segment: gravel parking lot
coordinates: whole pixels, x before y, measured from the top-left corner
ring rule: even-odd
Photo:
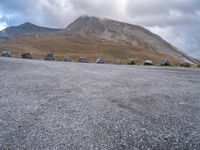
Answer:
[[[120,149],[158,149],[162,150],[169,149],[187,149],[196,150],[200,149],[200,69],[153,67],[98,64],[87,64],[43,61],[39,60],[28,60],[9,58],[0,58],[0,149],[47,149],[76,149],[90,150],[101,149],[111,149],[115,150]]]

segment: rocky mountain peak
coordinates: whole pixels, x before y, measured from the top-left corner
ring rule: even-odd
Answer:
[[[38,26],[29,22],[26,22],[18,26],[12,26],[7,28],[2,31],[0,31],[0,41],[5,41],[5,40],[13,38],[17,36],[25,34],[40,33],[44,33],[51,32],[60,31],[60,29],[49,28],[45,27]]]
[[[90,37],[99,39],[103,39],[116,42],[123,42],[126,44],[128,43],[135,47],[143,49],[148,49],[149,51],[153,51],[156,53],[160,53],[165,55],[169,55],[176,58],[181,60],[185,59],[191,63],[196,62],[194,59],[188,56],[177,48],[166,41],[159,36],[144,28],[140,26],[126,23],[110,19],[104,19],[91,16],[82,16],[78,18],[66,28],[65,27],[64,32],[70,35],[81,35],[86,37]]]

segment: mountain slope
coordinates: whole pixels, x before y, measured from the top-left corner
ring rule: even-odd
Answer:
[[[13,38],[17,36],[25,34],[40,33],[46,33],[51,32],[60,31],[60,29],[56,29],[44,27],[42,27],[32,24],[28,22],[25,23],[18,26],[12,26],[5,29],[1,31],[0,32],[0,41],[5,41],[5,40]]]
[[[123,63],[127,63],[128,58],[134,58],[137,62],[141,64],[147,59],[152,59],[157,66],[162,59],[169,59],[171,63],[175,65],[179,65],[180,61],[187,61],[194,65],[198,65],[200,63],[184,53],[180,50],[161,38],[161,37],[155,34],[140,26],[124,23],[108,19],[102,19],[94,17],[83,16],[78,18],[71,24],[66,28],[57,32],[49,32],[45,33],[41,32],[35,36],[35,34],[24,34],[15,38],[5,41],[7,42],[0,43],[0,51],[9,50],[13,52],[15,57],[20,57],[21,52],[30,52],[34,54],[36,58],[43,58],[46,53],[50,51],[55,53],[58,60],[62,60],[65,56],[70,57],[77,61],[79,57],[83,56],[88,58],[91,62],[95,62],[98,57],[104,57],[107,63],[112,63],[114,59],[121,59]]]
[[[65,32],[71,34],[71,35],[78,34],[85,36],[89,36],[102,39],[121,42],[130,43],[135,47],[144,49],[148,49],[150,51],[155,51],[155,52],[175,57],[179,60],[182,60],[187,61],[193,64],[197,64],[197,61],[184,53],[166,41],[164,40],[159,36],[140,26],[134,25],[113,20],[107,19],[102,19],[95,17],[84,16],[80,17],[71,24],[65,29]]]

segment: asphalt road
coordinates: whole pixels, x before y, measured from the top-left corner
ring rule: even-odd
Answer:
[[[200,69],[170,68],[152,67],[86,64],[42,61],[36,60],[27,60],[7,58],[0,58],[0,149],[47,149],[67,149],[71,150],[76,149],[90,150],[103,149],[111,149],[115,150],[122,149],[154,149],[159,150],[172,149],[189,150],[200,149]]]

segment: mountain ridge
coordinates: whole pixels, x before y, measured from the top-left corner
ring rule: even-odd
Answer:
[[[52,28],[39,26],[31,23],[30,22],[26,22],[17,26],[12,26],[8,27],[5,29],[1,31],[0,32],[0,41],[4,41],[9,39],[14,38],[17,36],[19,36],[25,34],[41,33],[45,33],[52,32],[60,31],[61,29]]]
[[[155,34],[143,27],[138,25],[134,25],[110,19],[93,17],[94,16],[82,16],[78,18],[72,23],[63,30],[71,35],[75,34],[79,34],[85,36],[92,36],[96,38],[118,41],[123,41],[131,43],[133,46],[138,47],[146,48],[150,50],[156,51],[156,52],[174,56],[181,60],[189,61],[191,63],[197,63],[197,61],[183,52],[182,51],[171,44],[158,35]]]
[[[103,56],[109,59],[115,59],[120,58],[124,60],[124,61],[131,57],[135,58],[141,62],[144,59],[152,59],[157,62],[163,58],[167,58],[176,64],[181,61],[186,61],[194,65],[198,65],[199,62],[186,54],[176,47],[168,42],[158,35],[138,25],[134,25],[117,21],[110,19],[104,19],[96,17],[90,16],[81,16],[73,22],[63,29],[57,29],[45,32],[38,30],[39,36],[35,37],[33,33],[34,29],[36,25],[27,22],[17,27],[20,28],[29,28],[25,31],[31,31],[27,34],[21,34],[20,32],[19,38],[15,38],[9,39],[1,44],[0,45],[0,49],[12,49],[15,51],[21,49],[25,51],[31,50],[38,53],[44,53],[44,51],[53,51],[58,54],[62,57],[68,55],[77,56],[84,55],[85,57],[89,56],[93,59],[96,57]]]

